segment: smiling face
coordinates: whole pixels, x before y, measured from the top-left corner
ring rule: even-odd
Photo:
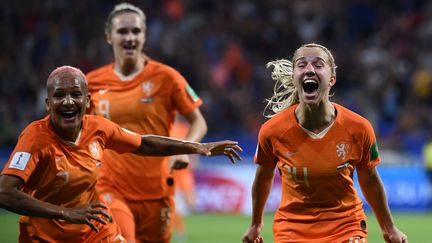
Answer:
[[[111,27],[107,36],[108,43],[112,45],[116,61],[120,61],[122,63],[136,63],[137,61],[142,55],[143,46],[145,42],[145,30],[143,20],[137,13],[132,12],[128,11],[124,11],[117,14],[111,19]]]
[[[67,136],[72,135],[77,135],[81,128],[82,120],[86,107],[88,107],[90,101],[90,97],[84,75],[77,69],[70,67],[62,67],[55,70],[50,76],[47,83],[47,90],[48,94],[46,100],[46,107],[51,119],[52,125],[62,138],[68,140],[74,139]]]
[[[336,80],[334,72],[334,65],[333,60],[325,50],[317,46],[303,46],[296,51],[293,61],[293,82],[298,92],[299,102],[309,105],[318,105],[324,101],[328,101],[330,88],[335,84]]]

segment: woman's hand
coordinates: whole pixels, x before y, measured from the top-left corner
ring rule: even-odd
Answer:
[[[112,217],[103,209],[108,209],[104,204],[97,202],[92,203],[84,205],[80,205],[73,208],[66,208],[63,210],[64,220],[70,223],[79,224],[87,224],[94,231],[98,232],[100,230],[96,226],[92,221],[94,220],[103,224],[107,224],[107,220],[112,223]]]
[[[238,142],[230,141],[231,140],[227,140],[223,141],[213,142],[208,143],[204,143],[200,144],[202,145],[199,149],[198,153],[203,155],[212,156],[226,155],[231,161],[233,163],[237,162],[235,161],[237,160],[241,160],[241,159],[240,155],[236,152],[243,152],[242,148],[238,146]]]
[[[242,237],[242,243],[263,243],[264,241],[262,236],[261,235],[262,226],[260,225],[253,225],[249,227]]]

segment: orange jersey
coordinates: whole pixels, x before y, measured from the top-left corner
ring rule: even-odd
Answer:
[[[122,152],[130,152],[136,150],[141,145],[141,139],[139,135],[124,130],[110,121],[100,117],[85,115],[83,119],[83,127],[80,135],[75,144],[61,140],[55,133],[48,116],[32,123],[23,131],[15,148],[1,174],[13,175],[19,177],[25,182],[22,190],[38,200],[69,208],[82,204],[86,204],[99,200],[95,189],[96,179],[98,174],[101,156],[104,149],[113,148]],[[30,237],[36,237],[48,242],[82,241],[87,236],[92,234],[89,226],[82,224],[72,224],[61,220],[22,216],[20,222],[24,227]],[[102,233],[105,226],[98,224]]]
[[[113,69],[113,64],[109,64],[89,73],[87,77],[92,98],[93,113],[106,117],[123,127],[140,134],[153,134],[165,136],[169,136],[169,132],[174,122],[176,111],[183,115],[188,114],[201,105],[202,101],[198,98],[186,81],[179,73],[170,67],[156,61],[148,60],[142,71],[131,80],[123,81],[116,75]],[[168,186],[166,181],[169,176],[168,157],[142,157],[131,154],[120,155],[112,151],[105,151],[103,158],[105,166],[101,167],[100,179],[97,186],[99,191],[104,191],[108,189],[116,189],[126,200],[151,200],[173,195],[173,188]]]
[[[330,242],[334,242],[336,238],[326,238],[333,236],[338,237],[347,232],[354,232],[360,236],[366,236],[366,229],[362,230],[357,221],[365,218],[361,201],[354,188],[353,175],[355,167],[365,166],[370,169],[377,165],[380,161],[376,145],[376,138],[372,127],[368,121],[362,117],[339,105],[333,103],[337,113],[335,121],[325,134],[314,137],[298,124],[294,112],[297,105],[288,108],[265,123],[260,130],[255,161],[262,166],[277,164],[281,179],[282,195],[279,207],[275,217],[275,239],[279,234],[285,236],[278,239],[305,240],[319,238],[325,238]]]

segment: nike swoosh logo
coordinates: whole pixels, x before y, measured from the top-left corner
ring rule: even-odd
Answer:
[[[109,89],[100,89],[99,92],[100,95],[103,95],[107,93],[108,91],[109,93]]]

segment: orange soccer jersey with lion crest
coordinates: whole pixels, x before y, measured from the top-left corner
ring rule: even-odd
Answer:
[[[320,134],[314,134],[301,127],[297,121],[295,115],[296,105],[290,107],[275,116],[265,123],[260,130],[257,151],[255,157],[255,162],[263,166],[276,164],[281,176],[282,197],[276,214],[273,228],[276,242],[311,242],[315,239],[319,239],[323,242],[338,242],[342,239],[346,240],[353,236],[366,237],[367,233],[366,224],[366,217],[362,208],[362,203],[354,188],[353,175],[355,167],[363,167],[372,168],[380,162],[377,148],[375,135],[372,127],[366,119],[339,105],[333,103],[337,113],[334,123]]]
[[[24,181],[23,191],[39,200],[64,207],[72,207],[83,204],[99,201],[95,186],[101,162],[101,156],[104,149],[114,148],[121,152],[131,152],[137,149],[141,143],[141,137],[137,134],[126,131],[108,120],[100,117],[84,115],[83,126],[80,135],[75,143],[63,141],[56,135],[48,116],[41,120],[31,123],[22,133],[16,146],[3,170],[2,174],[17,176]],[[100,232],[95,232],[86,224],[73,224],[61,220],[22,216],[20,220],[20,242],[83,242],[96,240],[98,241],[112,234],[118,235],[118,227],[113,223],[103,224],[95,222]]]
[[[123,80],[114,72],[113,64],[106,65],[88,74],[89,89],[92,94],[92,110],[95,114],[106,117],[122,127],[140,134],[152,134],[168,136],[175,119],[176,111],[183,115],[188,114],[201,105],[201,101],[183,77],[174,69],[159,62],[147,60],[143,70],[130,80]],[[158,199],[173,195],[173,188],[167,185],[166,181],[169,176],[168,157],[144,157],[131,154],[120,155],[112,151],[106,151],[103,156],[103,161],[106,165],[101,168],[101,173],[97,188],[101,192],[116,190],[127,200],[149,200]]]

